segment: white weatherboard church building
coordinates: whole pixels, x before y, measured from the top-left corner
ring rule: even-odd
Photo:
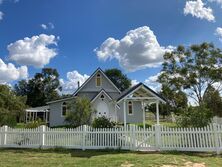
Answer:
[[[72,97],[49,102],[48,103],[50,111],[49,124],[51,126],[55,126],[67,124],[64,122],[67,111],[67,103],[72,100],[75,100],[76,97],[85,97],[89,99],[91,103],[92,107],[97,112],[93,115],[94,119],[96,117],[104,116],[111,119],[113,121],[124,123],[125,127],[127,123],[144,123],[145,126],[145,107],[147,104],[156,103],[156,112],[157,124],[159,124],[159,102],[165,103],[165,99],[148,87],[142,83],[140,83],[122,92],[118,89],[110,79],[105,74],[102,69],[98,68],[74,93]]]

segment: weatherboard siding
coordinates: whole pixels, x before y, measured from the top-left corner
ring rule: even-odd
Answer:
[[[140,101],[133,101],[133,114],[131,115],[128,114],[128,105],[126,100],[126,122],[129,123],[139,123],[143,122],[143,115],[142,106]],[[123,101],[119,103],[120,109],[117,109],[118,121],[119,122],[124,122],[124,116],[123,105]]]
[[[118,92],[117,90],[110,82],[101,72],[97,72],[84,86],[80,91],[83,92],[96,92],[94,91],[98,92],[102,89],[103,89],[107,92]],[[102,85],[99,87],[96,86],[96,75],[99,73],[101,75]]]

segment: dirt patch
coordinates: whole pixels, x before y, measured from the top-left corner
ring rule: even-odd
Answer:
[[[188,161],[189,162],[185,162],[183,166],[179,166],[182,167],[206,167],[205,163],[195,163]],[[179,167],[176,165],[162,165],[164,166],[160,166],[163,167]]]
[[[122,164],[121,163],[121,167],[133,167],[134,165],[135,164],[131,164],[127,161],[125,162]]]

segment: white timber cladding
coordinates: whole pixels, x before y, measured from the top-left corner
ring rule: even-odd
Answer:
[[[175,150],[179,151],[210,152],[214,151],[219,155],[222,151],[222,125],[215,124],[211,124],[201,128],[171,128],[164,126],[157,125],[147,128],[141,128],[135,125],[127,125],[126,127],[114,128],[93,128],[85,125],[75,128],[62,129],[60,128],[50,128],[43,125],[37,128],[30,129],[20,128],[22,129],[15,128],[11,128],[7,126],[0,127],[0,147],[9,148],[52,148],[61,147],[75,149],[108,149],[106,148],[115,149],[119,149],[144,151],[166,151]]]

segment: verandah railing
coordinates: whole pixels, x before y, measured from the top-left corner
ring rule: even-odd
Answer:
[[[173,128],[157,125],[144,129],[134,125],[118,128],[99,128],[97,129],[84,125],[77,128],[68,128],[64,129],[60,128],[51,128],[43,126],[33,129],[16,129],[6,126],[0,127],[0,147],[4,147],[9,148],[9,147],[20,148],[47,148],[60,147],[78,149],[104,149],[108,148],[115,149],[140,150],[167,150],[190,151],[214,151],[219,154],[222,150],[222,125],[212,124],[202,128]]]

